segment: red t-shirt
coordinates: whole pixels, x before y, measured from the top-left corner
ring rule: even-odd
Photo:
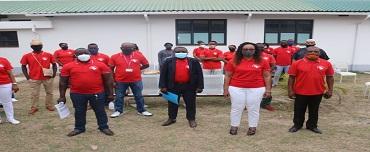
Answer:
[[[300,50],[300,48],[295,46],[288,46],[289,50],[293,51],[294,53],[293,54]]]
[[[114,77],[115,75],[115,81],[120,82],[135,82],[140,81],[142,80],[141,75],[141,69],[140,69],[142,65],[148,65],[149,63],[142,53],[136,52],[132,52],[132,54],[127,56],[122,53],[118,53],[112,56],[109,62],[109,65],[115,67],[115,72]]]
[[[208,49],[204,51],[204,54],[206,58],[214,57],[217,58],[223,58],[223,54],[222,51],[221,51],[217,49]],[[206,61],[207,60],[203,61],[203,69],[221,69],[221,61],[208,61],[210,60]]]
[[[274,50],[275,49],[268,47],[270,48],[264,49],[264,51],[265,53],[270,54],[272,55]]]
[[[252,59],[248,60],[243,58],[238,66],[233,63],[231,64],[227,64],[225,69],[227,72],[231,72],[232,74],[229,85],[231,86],[243,88],[256,88],[263,87],[265,86],[265,82],[263,76],[263,72],[266,71],[270,71],[270,67],[268,63],[264,60],[262,60],[257,64],[254,59]]]
[[[100,93],[104,91],[104,85],[102,75],[106,74],[111,72],[108,66],[107,66],[103,63],[90,60],[89,62],[85,63],[84,63],[77,61],[72,62],[67,64],[63,67],[61,72],[61,76],[69,77],[69,84],[71,85],[71,89],[70,92],[72,93],[87,94],[93,94]]]
[[[30,79],[35,80],[46,80],[50,78],[51,77],[47,77],[43,76],[42,67],[41,69],[40,63],[44,69],[45,68],[50,69],[50,64],[55,63],[55,60],[52,54],[42,51],[42,52],[37,54],[32,52],[24,55],[23,56],[20,62],[23,65],[28,65]]]
[[[92,60],[101,62],[108,66],[109,64],[109,60],[110,60],[109,56],[106,55],[102,53],[98,53],[97,55],[91,55],[91,58]]]
[[[270,54],[269,54],[262,52],[261,55],[262,59],[268,62],[270,64],[268,65],[275,64],[276,63],[275,58]]]
[[[180,83],[185,83],[189,82],[190,78],[189,73],[189,69],[188,60],[186,59],[176,59],[175,76],[175,82]]]
[[[295,53],[288,48],[285,48],[279,47],[275,49],[274,49],[273,53],[276,58],[276,65],[283,66],[287,66],[291,64],[293,54]]]
[[[295,76],[295,81],[293,89],[296,94],[305,95],[319,95],[324,93],[325,91],[325,77],[328,76],[332,76],[334,75],[334,71],[332,66],[331,63],[325,60],[319,58],[317,61],[311,61],[305,58],[304,58],[292,63],[294,64],[290,66],[288,73],[290,75]]]
[[[74,60],[74,55],[75,51],[70,49],[66,50],[58,49],[60,50],[56,50],[54,53],[54,56],[55,60],[60,62],[61,64],[62,62],[62,66],[70,62],[73,62]]]
[[[8,73],[8,71],[13,69],[13,68],[10,63],[6,58],[0,57],[0,85],[2,85],[12,83],[11,79]]]
[[[195,48],[193,51],[193,56],[195,57],[199,57],[197,58],[201,57],[204,57],[204,52],[208,49],[204,48],[202,49],[198,47],[199,48]]]

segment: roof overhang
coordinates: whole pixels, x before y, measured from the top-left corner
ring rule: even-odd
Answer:
[[[286,12],[280,11],[276,12],[270,11],[265,12],[261,11],[173,11],[171,12],[95,12],[79,13],[81,12],[73,13],[39,13],[35,14],[31,13],[27,13],[7,14],[1,14],[4,15],[16,15],[37,16],[89,16],[110,15],[194,15],[222,15],[242,15],[246,14],[263,15],[358,15],[360,16],[365,15],[369,15],[370,13],[370,12]]]

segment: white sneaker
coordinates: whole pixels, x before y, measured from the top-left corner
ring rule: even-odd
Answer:
[[[15,119],[12,120],[8,120],[8,122],[14,125],[16,125],[20,123],[21,122]]]
[[[0,116],[0,125],[2,122],[2,120]]]
[[[152,116],[153,114],[147,111],[143,111],[145,112],[140,112],[142,113],[138,112],[137,114],[143,116]]]
[[[114,112],[114,113],[110,115],[111,118],[115,118],[121,116],[123,114],[117,111]]]
[[[18,100],[16,98],[12,98],[12,102],[17,102]]]

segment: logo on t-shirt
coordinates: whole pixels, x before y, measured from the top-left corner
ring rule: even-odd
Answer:
[[[103,58],[99,58],[96,60],[103,61],[105,60]]]
[[[325,69],[325,67],[320,65],[316,67],[321,71]]]
[[[251,66],[257,69],[261,67],[260,65],[254,64]]]
[[[95,66],[91,66],[88,68],[94,71],[97,70],[97,67]]]
[[[3,68],[5,66],[2,64],[0,64],[0,67]]]
[[[217,55],[217,52],[212,53],[215,55]]]
[[[287,51],[287,53],[291,53],[291,51]]]
[[[135,63],[139,61],[136,59],[132,59],[132,62],[136,62]]]
[[[263,57],[264,60],[268,60],[268,57]]]
[[[67,52],[68,54],[72,54],[72,52]]]
[[[43,57],[42,60],[46,60],[45,61],[49,59],[47,57]]]

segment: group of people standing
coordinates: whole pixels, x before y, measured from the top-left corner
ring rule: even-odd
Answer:
[[[224,84],[224,96],[231,99],[230,123],[231,127],[229,132],[232,136],[237,134],[243,111],[247,108],[249,127],[246,135],[252,135],[256,133],[259,120],[259,111],[261,104],[266,106],[271,104],[260,102],[271,99],[271,91],[280,70],[289,73],[288,96],[295,99],[294,107],[294,125],[288,132],[295,132],[303,127],[305,108],[309,108],[309,117],[306,127],[315,133],[322,133],[317,127],[319,105],[322,97],[330,98],[333,90],[333,68],[329,62],[320,58],[323,54],[321,49],[311,45],[303,49],[294,48],[289,41],[281,41],[281,47],[271,51],[267,44],[246,42],[238,46],[228,45],[229,51],[224,53],[216,48],[218,42],[210,41],[206,49],[204,42],[199,42],[199,47],[193,50],[194,58],[190,57],[188,50],[184,47],[176,47],[172,50],[173,45],[169,43],[164,44],[165,50],[158,52],[158,60],[160,67],[160,73],[159,90],[165,94],[170,92],[183,97],[186,107],[186,117],[191,128],[197,127],[196,118],[196,94],[202,92],[204,88],[203,74],[217,74],[223,71],[225,75]],[[128,88],[132,90],[136,102],[137,114],[144,116],[153,116],[144,106],[144,99],[142,94],[143,86],[141,71],[149,67],[149,62],[134,43],[121,43],[120,52],[110,57],[99,52],[98,44],[90,43],[87,48],[69,49],[67,43],[59,43],[61,49],[56,51],[53,55],[42,50],[43,45],[40,40],[32,40],[31,44],[32,52],[25,54],[21,60],[23,74],[29,82],[32,92],[31,99],[32,103],[29,114],[34,115],[38,110],[38,104],[41,83],[46,91],[45,106],[47,110],[54,111],[52,100],[53,93],[52,89],[53,79],[56,75],[58,63],[60,71],[59,92],[60,96],[57,102],[67,103],[65,95],[68,88],[70,88],[70,95],[75,111],[75,128],[67,136],[74,136],[86,131],[86,111],[89,104],[94,111],[98,122],[99,130],[106,135],[115,135],[109,128],[107,115],[104,108],[109,102],[114,101],[115,109],[110,117],[115,118],[124,114],[124,97]],[[0,101],[4,106],[8,121],[14,124],[20,123],[13,117],[13,108],[11,102],[11,92],[19,89],[12,73],[10,63],[4,58],[0,58]],[[168,101],[168,119],[161,126],[168,126],[176,122],[178,105]],[[273,82],[272,77],[275,66],[278,67]],[[116,98],[112,95],[115,87]],[[224,69],[222,70],[221,62],[224,62]],[[312,38],[305,43],[312,42]],[[298,59],[292,59],[293,55]]]

